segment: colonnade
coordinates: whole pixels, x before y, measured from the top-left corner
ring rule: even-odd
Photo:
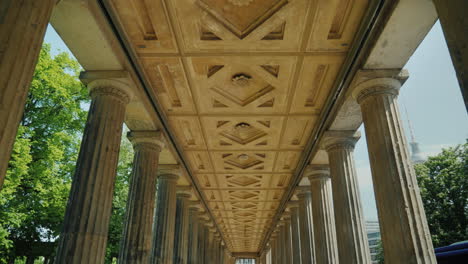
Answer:
[[[309,179],[310,185],[299,187],[296,195],[299,201],[291,201],[285,214],[270,239],[271,261],[262,256],[261,261],[281,264],[286,263],[371,263],[356,175],[353,154],[354,147],[360,135],[354,131],[328,131],[322,136],[321,147],[328,153],[329,165],[309,165],[304,175]],[[382,238],[385,261],[389,263],[436,263],[432,244],[415,175],[407,148],[407,144],[399,114],[397,99],[401,81],[393,78],[375,78],[358,83],[353,89],[353,96],[360,106],[365,128]],[[292,259],[289,251],[293,250]],[[299,244],[300,251],[296,250]]]
[[[259,262],[285,263],[370,263],[353,158],[353,147],[359,136],[353,131],[330,131],[324,134],[322,146],[329,154],[329,166],[310,166],[304,176],[309,179],[310,187],[300,187],[297,195],[298,201],[291,205],[289,214],[284,216],[271,236],[265,251],[260,253]],[[156,131],[132,131],[129,136],[135,150],[124,234],[122,239],[119,263],[233,263],[220,236],[206,214],[198,211],[187,195],[177,189],[178,172],[170,172],[157,175],[159,153],[164,146],[162,136]],[[431,240],[414,171],[410,160],[399,114],[397,99],[400,82],[390,76],[370,79],[357,84],[352,95],[360,107],[365,128],[385,258],[387,263],[436,263]],[[121,135],[127,105],[133,97],[129,84],[116,79],[101,78],[92,80],[88,84],[92,100],[75,172],[56,259],[56,263],[102,263],[104,259]],[[3,181],[18,125],[23,111],[29,85],[49,18],[56,0],[41,1],[23,0],[11,2],[3,8],[0,39],[1,53],[0,75],[4,77],[0,84],[0,188]],[[447,10],[462,14],[457,5],[435,0],[446,35],[455,37],[449,39],[449,47],[452,54],[460,54],[455,64],[462,91],[466,91],[466,61],[466,49],[456,47],[466,43],[466,37],[455,25],[460,21],[466,23],[463,15],[455,16],[459,21],[449,17]],[[460,7],[463,1],[455,1]]]

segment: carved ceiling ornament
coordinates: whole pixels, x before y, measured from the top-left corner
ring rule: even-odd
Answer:
[[[237,86],[244,87],[249,85],[250,81],[252,78],[251,76],[244,73],[238,73],[233,76],[231,80],[232,80],[233,84]]]
[[[229,0],[227,1],[233,5],[241,7],[250,5],[253,1],[254,0]]]
[[[283,6],[288,3],[288,0],[210,0],[198,0],[197,3],[202,9],[212,16],[219,22],[222,24],[239,38],[242,39],[244,38],[267,20]]]

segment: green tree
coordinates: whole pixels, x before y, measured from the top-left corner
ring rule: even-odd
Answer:
[[[431,157],[424,163],[415,165],[415,168],[421,192],[421,194],[432,238],[433,243],[435,247],[445,246],[455,242],[468,239],[468,142],[452,148],[443,149],[441,153],[435,156]]]
[[[0,255],[21,253],[28,254],[38,242],[54,242],[59,234],[70,187],[71,180],[79,148],[81,135],[86,119],[87,111],[81,107],[89,101],[87,90],[78,79],[80,65],[65,52],[52,57],[50,51],[50,45],[45,44],[40,53],[27,99],[25,109],[17,135],[4,186],[0,194]],[[0,261],[5,261],[6,257],[2,257]]]
[[[384,253],[382,243],[382,241],[380,241],[379,240],[378,245],[376,249],[377,252],[375,260],[378,264],[384,264]]]

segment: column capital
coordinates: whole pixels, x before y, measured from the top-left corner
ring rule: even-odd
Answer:
[[[306,186],[300,186],[296,188],[295,193],[300,202],[302,200],[307,197],[305,196],[310,196],[311,194],[311,190],[309,185]]]
[[[398,95],[401,84],[400,80],[393,78],[381,77],[383,78],[375,78],[364,81],[356,85],[353,90],[352,95],[357,101],[359,103],[370,96],[382,94],[393,95]]]
[[[292,200],[287,203],[287,208],[292,209],[290,208],[295,208],[299,207],[299,201],[292,201]]]
[[[330,174],[329,167],[328,165],[308,165],[305,173],[306,175],[305,176],[309,178],[309,181],[322,180],[320,179],[330,178]]]
[[[158,176],[158,180],[164,180],[173,181],[177,181],[179,179],[179,175],[170,173],[163,173]]]
[[[127,137],[135,148],[141,146],[152,146],[156,147],[160,152],[165,145],[163,136],[161,132],[159,131],[151,131],[147,130],[149,131],[131,131],[127,133]]]
[[[176,194],[176,198],[180,198],[187,199],[187,200],[191,198],[191,194],[184,192],[177,192]]]
[[[203,223],[203,225],[206,220],[207,222],[207,217],[208,217],[206,213],[204,212],[200,212],[198,216],[198,217],[200,221],[200,223]]]
[[[80,79],[88,88],[90,92],[91,97],[104,94],[114,96],[118,98],[127,105],[130,101],[134,95],[131,88],[134,85],[129,74],[127,71],[85,71],[80,73]]]
[[[355,145],[360,138],[362,134],[358,131],[342,130],[343,131],[333,130],[329,130],[324,133],[321,144],[323,149],[324,149],[328,152],[335,149],[354,149]]]
[[[197,203],[193,203],[196,201],[189,201],[188,207],[189,211],[198,212],[200,211],[200,209]]]
[[[210,219],[206,219],[203,221],[202,222],[206,227],[210,229],[213,225],[212,221]]]

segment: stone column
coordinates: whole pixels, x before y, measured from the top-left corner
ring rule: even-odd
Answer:
[[[109,80],[95,80],[88,85],[92,100],[74,175],[64,220],[64,224],[60,238],[56,259],[56,263],[65,263],[69,264],[80,263],[103,263],[105,254],[109,222],[111,213],[113,193],[123,124],[126,107],[129,101],[128,86],[119,81]]]
[[[334,213],[333,214],[332,192],[328,167],[324,166],[320,166],[310,165],[307,172],[311,186],[314,230],[314,238],[316,262],[318,264],[331,263],[338,263],[338,254],[336,237]]]
[[[261,255],[260,254],[259,263],[262,264],[266,264],[266,252],[268,251],[265,251],[267,250],[263,251]]]
[[[198,259],[198,240],[199,224],[198,220],[199,216],[199,211],[198,207],[190,207],[189,210],[189,233],[188,242],[189,246],[187,255],[188,263],[193,264],[197,263]]]
[[[218,263],[217,258],[218,242],[218,237],[216,236],[217,234],[214,235],[213,244],[212,255],[212,259],[213,263]]]
[[[160,132],[154,131],[132,131],[127,135],[134,147],[134,154],[133,169],[131,178],[126,211],[126,220],[120,250],[118,261],[120,263],[142,263],[146,264],[149,263],[151,251],[152,229],[152,224],[154,217],[155,198],[156,190],[157,170],[159,158],[159,154],[163,145]]]
[[[285,225],[284,222],[280,222],[279,229],[277,244],[278,250],[278,263],[286,263],[287,259],[286,254],[286,244],[287,246],[285,230],[284,225]]]
[[[198,258],[196,263],[205,263],[205,255],[206,235],[206,231],[207,227],[205,225],[206,221],[204,217],[203,216],[199,216],[201,217],[199,221],[198,230],[199,228],[198,234],[199,236],[197,254]]]
[[[215,237],[214,252],[214,263],[220,263],[219,260],[220,260],[219,256],[220,248],[221,238],[220,240],[219,234],[216,235],[219,235]]]
[[[284,225],[282,226],[284,235],[284,242],[285,242],[283,246],[284,246],[285,252],[284,250],[285,256],[285,263],[293,263],[292,260],[292,244],[291,229],[291,225],[290,221],[289,216],[284,220]]]
[[[399,80],[389,78],[376,78],[360,83],[356,88],[353,94],[360,105],[366,132],[367,143],[377,206],[384,250],[385,261],[389,263],[436,263],[431,239],[415,174],[408,150],[406,139],[399,116],[397,97],[400,86]]]
[[[458,79],[462,94],[464,98],[466,108],[468,109],[468,29],[468,19],[466,14],[467,4],[466,0],[433,0],[435,6],[437,11],[451,57]]]
[[[353,154],[355,145],[361,134],[351,131],[327,131],[324,136],[322,143],[328,154],[332,184],[333,198],[338,248],[340,262],[345,263],[370,264],[371,260],[361,203],[356,173]]]
[[[225,261],[226,250],[225,245],[221,244],[221,250],[220,263],[225,263],[226,259]]]
[[[278,263],[277,258],[278,260],[277,244],[276,237],[273,237],[273,235],[272,235],[272,239],[270,243],[271,245],[271,254],[272,264],[276,264]]]
[[[47,25],[49,21],[53,7],[55,6],[56,0],[45,0],[41,1],[33,0],[13,0],[8,1],[3,1],[0,5],[0,76],[0,170],[0,190],[2,187],[19,124],[23,115],[26,100],[34,71],[42,44]]]
[[[211,226],[210,228],[208,228],[207,240],[206,253],[206,262],[209,263],[213,263],[213,258],[214,240],[214,235],[215,235],[213,226],[212,228]]]
[[[174,264],[187,264],[188,262],[187,258],[188,250],[188,243],[189,213],[189,209],[188,205],[191,195],[186,193],[177,193],[176,198],[176,218],[175,227],[174,250],[174,256],[173,260]]]
[[[311,264],[315,263],[315,259],[314,248],[315,248],[313,231],[312,196],[310,188],[300,190],[296,195],[299,200],[299,204],[298,208],[299,212],[299,224],[300,242],[301,260],[301,264]]]
[[[173,264],[174,241],[175,227],[176,203],[176,184],[179,176],[175,174],[171,174],[161,174],[158,179],[155,217],[153,229],[153,250],[151,256],[151,264]]]
[[[302,263],[301,256],[301,239],[299,217],[299,210],[298,206],[299,206],[298,202],[292,202],[292,200],[289,204],[290,211],[291,217],[291,228],[292,250],[292,263],[296,264],[300,264]]]

